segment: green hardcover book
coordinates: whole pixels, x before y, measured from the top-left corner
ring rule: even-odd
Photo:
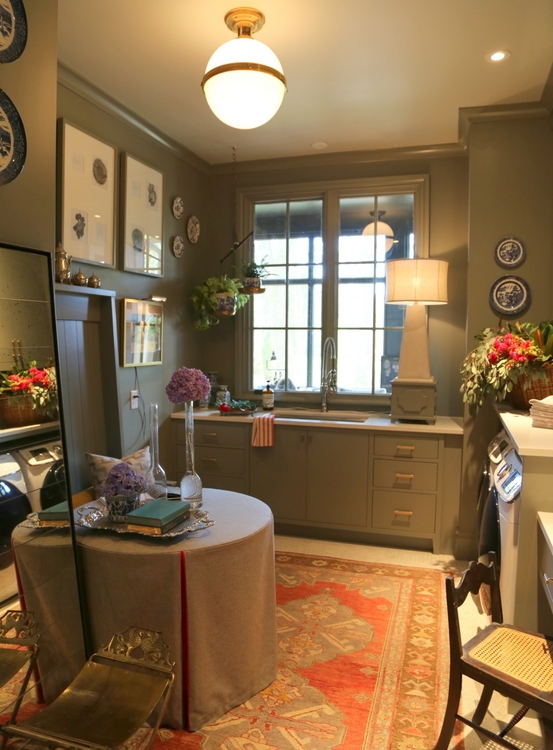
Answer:
[[[127,514],[127,524],[159,527],[163,527],[174,521],[182,521],[189,517],[190,513],[190,504],[179,500],[174,501],[163,499],[154,499]]]
[[[38,512],[38,517],[40,521],[69,521],[69,508],[67,500],[62,502],[57,504],[46,509],[44,509]]]

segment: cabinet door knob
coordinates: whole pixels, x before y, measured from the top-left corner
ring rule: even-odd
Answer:
[[[544,573],[543,575],[545,584],[548,585],[553,582],[553,578]]]
[[[398,479],[413,480],[415,476],[414,474],[396,473],[395,475],[396,479]]]
[[[405,516],[409,517],[413,515],[413,511],[408,511],[395,509],[394,511],[394,515]]]

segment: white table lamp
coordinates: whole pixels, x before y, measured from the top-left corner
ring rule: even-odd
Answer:
[[[448,263],[444,261],[428,259],[402,259],[386,262],[386,303],[406,305],[406,310],[402,343],[400,353],[398,375],[392,382],[392,402],[391,415],[393,423],[399,419],[434,422],[436,406],[436,382],[430,372],[429,350],[426,311],[426,305],[447,304],[447,285]]]

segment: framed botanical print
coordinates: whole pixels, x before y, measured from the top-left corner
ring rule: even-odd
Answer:
[[[116,154],[115,148],[65,121],[59,120],[59,155],[60,203],[58,217],[58,234],[64,250],[75,260],[111,267],[115,267],[115,208]]]
[[[163,304],[150,301],[125,298],[122,302],[122,313],[121,317],[123,330],[122,341],[122,367],[130,367],[162,364],[163,309]]]
[[[163,174],[126,153],[123,157],[124,221],[123,249],[124,253],[124,270],[133,272],[159,276],[163,276]]]

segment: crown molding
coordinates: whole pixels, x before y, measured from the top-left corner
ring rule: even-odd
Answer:
[[[545,103],[543,101],[515,104],[503,105],[492,105],[479,107],[461,108],[459,111],[459,143],[468,148],[470,135],[470,128],[473,123],[480,122],[487,122],[505,120],[538,118],[543,117],[548,117],[549,113]]]
[[[391,149],[343,152],[335,152],[327,154],[305,155],[290,157],[240,162],[237,166],[237,171],[244,173],[279,170],[364,164],[395,161],[403,161],[440,158],[466,156],[466,147],[461,144],[452,143],[414,147],[400,147]],[[232,170],[232,163],[211,165],[211,173],[215,175],[229,174]]]
[[[175,156],[190,166],[207,176],[210,172],[209,164],[132,111],[71,69],[58,62],[57,71],[57,83],[73,93],[83,98],[124,123],[133,127],[146,136],[152,139],[167,149]]]

